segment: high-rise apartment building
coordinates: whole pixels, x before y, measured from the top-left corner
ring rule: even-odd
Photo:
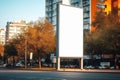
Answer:
[[[119,15],[120,17],[120,0],[111,0],[111,9],[113,14],[117,15]],[[117,13],[118,14],[116,14],[116,13]]]
[[[82,7],[82,0],[71,0],[70,3],[72,6],[78,7]]]
[[[46,0],[46,7],[45,5],[46,9],[46,17],[50,23],[51,22],[53,25],[55,30],[56,30],[57,20],[57,5],[58,3],[62,3],[62,0]]]
[[[4,42],[7,42],[11,39],[15,37],[21,33],[23,29],[24,29],[28,26],[27,25],[25,21],[15,21],[11,22],[7,22],[6,29],[6,36],[5,40],[7,40]]]
[[[107,15],[111,13],[114,14],[114,17],[118,17],[119,14],[120,16],[120,0],[91,0],[91,11],[90,9],[91,15],[91,19],[90,19],[92,24],[93,20],[94,21],[96,13],[101,11],[105,13]],[[91,26],[91,31],[95,31],[95,27]]]
[[[120,4],[119,5],[120,1],[120,0],[91,0],[91,10],[94,15],[91,16],[94,16],[95,14],[95,13],[101,11],[106,13],[104,14],[115,13],[119,14]],[[95,11],[96,12],[94,12],[94,11]]]
[[[84,30],[90,30],[90,0],[71,0],[71,6],[78,7],[79,8],[83,8],[83,24]]]
[[[5,42],[5,29],[4,28],[0,28],[0,44],[3,44],[4,46]]]
[[[105,12],[105,14],[113,13],[115,14],[116,12],[119,16],[120,14],[120,0],[46,0],[46,17],[49,21],[50,22],[56,27],[57,21],[56,23],[57,19],[57,4],[60,3],[65,3],[62,1],[70,1],[70,5],[73,6],[83,8],[83,24],[84,30],[90,31],[94,31],[94,27],[91,26],[91,25],[95,18],[96,13],[100,11]]]
[[[82,0],[83,13],[83,21],[84,19],[83,24],[84,30],[85,30],[89,31],[90,29],[91,20],[89,19],[91,19],[90,16],[90,8],[91,10],[90,5],[90,0]]]
[[[84,28],[85,29],[90,30],[90,10],[88,6],[90,6],[90,1],[88,0],[82,0],[84,1],[80,0],[46,0],[46,17],[48,20],[48,21],[52,23],[56,31],[57,19],[57,4],[62,3],[63,4],[72,6],[81,8],[84,7],[84,26],[83,24]]]
[[[83,21],[84,19],[83,24],[84,30],[91,31],[95,30],[94,29],[91,25],[95,18],[97,12],[102,11],[106,13],[107,14],[109,14],[111,12],[112,8],[111,5],[112,7],[112,1],[116,1],[114,0],[71,0],[71,5],[74,5],[76,7],[82,7],[83,9]]]

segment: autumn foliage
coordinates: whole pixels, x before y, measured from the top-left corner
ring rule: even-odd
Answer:
[[[40,58],[44,56],[44,55],[54,51],[56,45],[55,42],[56,44],[55,39],[55,35],[53,27],[48,21],[43,22],[37,21],[39,22],[36,22],[34,26],[29,28],[27,31],[25,38],[27,39],[28,46],[29,50],[30,50],[36,54],[37,56],[38,54],[38,56],[39,62],[40,60]],[[39,67],[41,67],[40,64],[40,62],[39,63]]]
[[[0,46],[0,54],[1,56],[4,51],[4,47],[1,43]]]
[[[53,27],[54,29],[53,25],[46,20],[44,21],[39,20],[37,21],[33,23],[31,23],[33,24],[28,26],[30,27],[25,28],[22,33],[16,36],[17,37],[13,39],[12,42],[14,42],[14,47],[15,47],[17,51],[17,54],[20,58],[20,56],[24,57],[25,55],[25,50],[27,47],[27,57],[30,53],[31,51],[35,57],[38,58],[39,63],[39,67],[41,67],[41,61],[40,61],[42,57],[46,56],[45,55],[55,51],[56,43],[55,33]],[[8,52],[7,54],[9,55]]]

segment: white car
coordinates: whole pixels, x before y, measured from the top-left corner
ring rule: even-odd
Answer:
[[[109,69],[109,67],[105,66],[99,66],[99,69]]]
[[[15,66],[18,67],[24,67],[24,64],[23,64],[19,62],[18,63],[17,62]]]
[[[94,69],[95,67],[91,65],[87,66],[84,66],[85,69]]]
[[[4,65],[3,63],[3,67],[6,67],[7,66],[6,62]]]

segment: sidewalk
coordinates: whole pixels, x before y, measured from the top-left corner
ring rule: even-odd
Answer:
[[[26,70],[39,71],[56,71],[56,68],[25,68],[27,69],[23,68],[18,68],[18,69],[22,70]]]
[[[79,69],[61,69],[58,71],[69,71],[82,72],[115,72],[120,73],[120,70],[113,70],[101,69],[81,69],[83,70]]]
[[[72,69],[62,68],[59,70],[58,70],[55,68],[26,68],[28,69],[22,68],[22,70],[26,70],[39,71],[58,71],[62,72],[62,71],[67,72],[71,71],[69,72],[115,72],[120,73],[120,70],[115,70],[101,69],[81,69],[83,70],[79,69]]]
[[[60,70],[58,70],[55,68],[51,68],[43,67],[45,68],[41,67],[43,68],[6,68],[9,69],[22,70],[36,71],[53,71],[66,72],[92,72],[90,73],[95,72],[101,72],[102,73],[107,72],[111,72],[120,73],[120,70],[116,70],[104,69],[76,69],[64,68],[60,68]],[[3,68],[5,68],[4,66]],[[2,67],[1,66],[1,68],[2,68]]]

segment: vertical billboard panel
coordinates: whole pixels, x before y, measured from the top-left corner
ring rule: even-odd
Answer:
[[[77,8],[69,6],[63,5],[59,5],[58,16],[58,56],[61,57],[83,57],[83,9],[81,8]]]

